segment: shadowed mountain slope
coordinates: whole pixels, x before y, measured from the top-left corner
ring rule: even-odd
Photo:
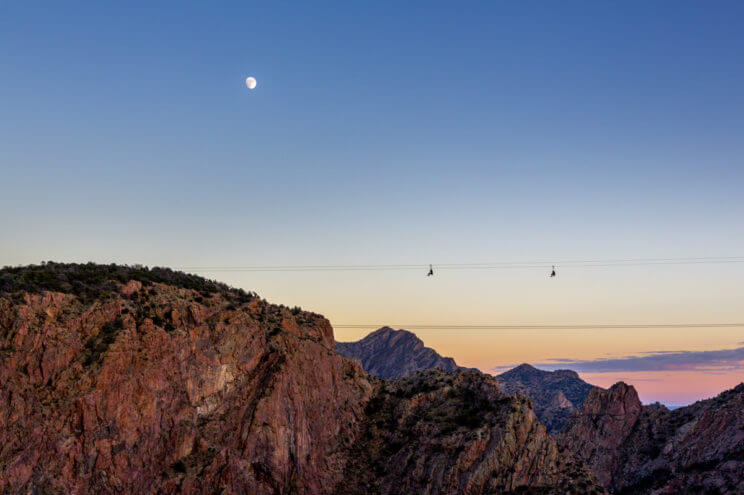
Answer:
[[[472,371],[451,373],[436,369],[418,373],[412,377],[381,382],[376,396],[367,403],[366,419],[353,449],[352,461],[347,465],[346,479],[354,481],[338,490],[339,495],[395,494],[404,495],[417,493],[440,494],[501,494],[532,493],[537,494],[602,493],[585,464],[557,448],[532,411],[530,402],[526,398],[504,394],[490,375]]]
[[[348,358],[359,361],[367,372],[375,376],[386,379],[401,378],[411,376],[419,371],[438,368],[447,371],[456,371],[463,368],[457,365],[453,359],[448,357],[443,357],[434,350],[424,345],[423,341],[413,333],[405,330],[394,330],[388,327],[382,327],[356,342],[336,342],[336,351]]]
[[[533,401],[535,412],[551,434],[555,434],[562,430],[569,419],[582,405],[589,393],[596,387],[582,380],[576,372],[570,370],[542,371],[528,364],[523,364],[496,376],[500,386],[505,392],[513,394],[518,393],[525,395]]]
[[[442,357],[434,350],[425,346],[422,340],[413,333],[405,330],[394,330],[388,327],[384,327],[356,342],[336,343],[336,351],[349,358],[359,361],[368,373],[386,379],[400,378],[410,376],[418,371],[437,368],[446,371],[456,371],[463,368],[457,365],[452,358]],[[507,393],[525,395],[533,401],[536,414],[552,435],[562,429],[566,422],[581,406],[588,393],[595,387],[581,380],[576,372],[568,370],[560,370],[552,372],[539,370],[527,364],[522,365],[496,376],[499,386]]]

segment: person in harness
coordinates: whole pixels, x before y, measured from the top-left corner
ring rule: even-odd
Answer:
[[[550,273],[550,278],[556,277],[556,274],[555,267],[553,264],[551,274]]]
[[[427,272],[427,276],[433,276],[434,274],[432,265],[430,263],[428,274]]]

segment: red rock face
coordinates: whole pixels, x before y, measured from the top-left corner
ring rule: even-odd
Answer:
[[[262,494],[392,493],[479,494],[540,488],[542,493],[563,493],[566,486],[578,493],[597,492],[583,465],[564,457],[536,419],[527,400],[501,394],[492,378],[475,373],[423,375],[414,387],[406,382],[384,382],[367,375],[359,365],[335,353],[331,325],[321,316],[270,304],[254,296],[173,272],[111,266],[55,265],[0,272],[0,493],[215,493]],[[41,290],[51,286],[62,292]]]
[[[231,305],[218,294],[198,304],[199,293],[163,285],[143,288],[139,282],[131,282],[121,295],[85,308],[73,296],[56,293],[26,296],[20,305],[0,298],[4,350],[0,378],[3,385],[0,406],[0,492],[24,492],[30,488],[46,487],[56,492],[79,493],[120,490],[141,493],[157,490],[192,493],[225,489],[234,493],[321,493],[338,481],[345,460],[340,452],[351,439],[372,386],[358,366],[334,353],[332,329],[326,319],[306,313],[299,314],[256,300],[235,309],[226,309]]]
[[[566,433],[559,438],[559,444],[583,458],[593,470],[602,484],[613,491],[627,493],[744,493],[744,384],[711,399],[672,411],[662,406],[642,406],[634,389],[622,382],[605,391],[598,389],[589,395],[580,414],[573,418]]]
[[[607,390],[597,389],[589,394],[580,412],[572,419],[571,428],[562,439],[569,449],[580,454],[589,464],[603,485],[609,486],[614,472],[623,462],[617,448],[631,432],[640,414],[642,405],[634,388],[621,382]]]

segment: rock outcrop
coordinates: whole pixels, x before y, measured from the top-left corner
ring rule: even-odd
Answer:
[[[591,493],[598,489],[582,463],[560,451],[535,418],[527,400],[501,394],[492,379],[476,373],[443,374],[437,372],[391,383],[370,376],[356,363],[335,353],[331,326],[323,316],[267,303],[256,296],[196,277],[163,270],[114,266],[48,264],[0,271],[0,493],[245,493],[258,494],[393,493],[474,494],[520,492]]]
[[[493,377],[477,372],[446,373],[440,370],[430,370],[404,379],[382,382],[366,409],[367,417],[355,445],[353,460],[347,468],[346,483],[337,493],[351,495],[374,494],[495,494],[528,493],[562,494],[573,493],[604,493],[593,481],[593,476],[583,463],[559,450],[535,416],[528,399],[502,393]]]
[[[554,435],[561,431],[574,413],[580,409],[584,401],[590,392],[597,387],[582,380],[576,372],[570,370],[542,371],[528,364],[523,364],[496,376],[500,386],[505,392],[513,394],[519,393],[530,398],[533,402],[536,415],[545,426],[550,434]]]
[[[413,333],[405,330],[395,330],[389,327],[382,327],[356,342],[336,342],[336,350],[347,358],[359,361],[365,370],[372,375],[385,379],[401,378],[411,376],[419,371],[433,369],[441,369],[445,371],[455,371],[466,368],[459,367],[452,358],[440,356],[435,350],[425,346],[423,341]]]
[[[671,411],[661,405],[643,406],[634,388],[621,382],[606,390],[596,389],[589,394],[580,413],[570,421],[566,432],[559,437],[560,444],[581,457],[588,463],[602,484],[614,493],[744,493],[744,384],[725,392],[713,399],[698,402],[693,405]]]

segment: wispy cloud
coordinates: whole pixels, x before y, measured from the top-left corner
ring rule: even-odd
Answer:
[[[578,372],[597,373],[633,372],[642,371],[675,371],[692,370],[713,373],[728,371],[744,370],[744,346],[732,349],[727,349],[703,351],[674,351],[646,352],[636,355],[611,358],[603,358],[592,360],[575,360],[564,358],[552,359],[548,362],[534,364],[539,368],[552,370],[559,369],[570,369]],[[502,371],[510,367],[496,367],[493,371]]]

